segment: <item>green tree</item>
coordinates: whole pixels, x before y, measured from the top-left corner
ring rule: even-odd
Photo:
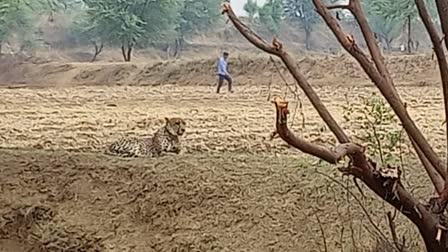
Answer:
[[[189,35],[197,33],[197,32],[206,31],[215,27],[217,23],[221,20],[220,8],[222,1],[220,0],[184,0],[181,10],[180,15],[179,22],[177,30],[179,36],[176,42],[177,47],[176,49],[176,53],[182,49],[185,39]]]
[[[366,8],[370,9],[374,15],[376,15],[385,19],[385,20],[381,22],[391,26],[390,29],[392,32],[395,23],[397,25],[406,26],[407,34],[408,38],[407,43],[407,47],[408,53],[411,53],[414,46],[414,43],[412,39],[412,28],[413,24],[419,16],[414,0],[378,0],[376,1],[369,1],[365,4]],[[425,1],[430,10],[434,17],[436,14],[436,10],[435,10],[433,1]]]
[[[258,13],[259,9],[259,7],[256,0],[248,0],[244,6],[243,8],[246,13],[248,14],[250,23],[251,22],[254,22],[256,14]]]
[[[363,1],[362,4],[365,11],[371,27],[373,31],[376,35],[378,40],[384,45],[387,50],[391,50],[391,44],[396,37],[400,34],[402,25],[400,22],[386,18],[385,15],[379,15],[376,9],[377,7],[373,1]]]
[[[370,24],[373,31],[376,35],[379,40],[380,41],[384,44],[386,49],[389,50],[391,49],[391,44],[395,38],[399,35],[402,26],[398,23],[388,20],[380,16],[373,14],[372,14],[368,16],[369,24]]]
[[[97,35],[101,41],[106,41],[113,45],[120,45],[124,61],[131,61],[132,50],[137,46],[146,46],[158,40],[175,35],[175,30],[181,4],[181,0],[166,0],[162,1],[140,0],[131,1],[119,0],[83,0],[88,8],[86,13],[88,22],[91,24],[90,31]]]
[[[92,45],[93,45],[94,49],[94,54],[91,60],[92,62],[96,60],[99,55],[102,51],[106,42],[105,38],[109,37],[102,28],[99,23],[98,23],[93,19],[84,13],[80,13],[82,14],[78,15],[70,28],[70,34],[75,42],[79,44],[84,44],[87,42]]]
[[[312,0],[284,0],[284,9],[285,15],[289,18],[298,22],[301,24],[305,32],[305,38],[306,50],[310,50],[311,45],[310,40],[311,33],[315,24],[319,22],[320,18],[316,12],[315,13],[315,8]]]
[[[277,35],[279,31],[281,22],[282,22],[283,7],[282,0],[267,0],[265,4],[259,9],[259,16],[261,23],[265,25],[271,33]]]
[[[16,34],[22,43],[21,50],[23,50],[31,46],[35,40],[34,38],[36,29],[35,24],[36,15],[33,15],[29,5],[23,1],[12,0],[8,0],[0,3],[0,55],[2,51],[2,46],[11,35]]]

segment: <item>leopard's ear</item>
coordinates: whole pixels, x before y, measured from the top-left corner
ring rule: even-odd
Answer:
[[[164,117],[166,124],[169,124],[170,120],[169,118],[165,117]]]

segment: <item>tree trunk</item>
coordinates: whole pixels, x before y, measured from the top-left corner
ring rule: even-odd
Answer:
[[[310,50],[311,48],[310,40],[311,34],[310,27],[305,27],[305,44],[306,50]]]
[[[185,41],[183,37],[181,37],[175,40],[175,49],[174,58],[177,58],[183,50],[184,48],[184,43]]]
[[[127,56],[128,62],[132,61],[131,60],[132,52],[133,47],[131,46],[128,47]]]
[[[96,61],[97,58],[102,51],[103,49],[104,44],[102,42],[99,47],[96,42],[93,42],[93,43],[95,50],[94,55],[91,61],[92,62]]]
[[[388,52],[390,52],[391,48],[391,44],[393,40],[393,38],[389,38],[385,39],[386,43],[386,47]]]
[[[122,54],[125,62],[129,62],[131,61],[131,57],[133,46],[131,45],[126,46],[122,45],[121,50],[122,50]]]

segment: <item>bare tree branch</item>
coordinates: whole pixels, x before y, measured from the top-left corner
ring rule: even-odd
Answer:
[[[439,17],[441,24],[443,33],[444,35],[443,36],[445,39],[447,35],[448,37],[448,0],[435,0],[436,4],[439,15]],[[445,40],[445,45],[448,50],[448,41],[446,38]]]
[[[443,94],[444,100],[445,116],[445,120],[448,119],[448,65],[447,61],[443,47],[440,43],[441,39],[438,34],[437,30],[431,19],[431,17],[427,9],[423,0],[415,0],[419,14],[421,18],[430,37],[436,57],[438,62],[442,83]],[[448,190],[447,186],[448,184],[448,175],[445,178],[445,190]],[[448,124],[446,124],[446,132],[448,136]],[[440,186],[440,182],[437,181],[437,185],[436,188]],[[431,179],[436,175],[430,174]],[[439,191],[440,187],[436,190],[441,194],[442,192]],[[448,138],[447,136],[447,147],[448,149]],[[446,7],[448,12],[448,4]],[[442,1],[436,1],[439,2],[444,2]],[[444,201],[447,202],[447,200]]]
[[[331,163],[335,163],[346,155],[349,156],[352,162],[349,166],[340,170],[347,175],[352,175],[361,180],[373,191],[379,196],[393,206],[399,211],[406,216],[418,227],[428,249],[428,251],[433,251],[437,252],[442,251],[446,252],[444,245],[434,239],[443,228],[439,223],[439,219],[432,210],[433,206],[426,207],[422,205],[410,194],[405,190],[399,179],[401,172],[394,170],[384,170],[364,155],[364,148],[358,145],[348,143],[340,145],[333,153],[327,149],[325,151],[325,160]],[[293,133],[287,128],[287,107],[288,103],[282,98],[276,97],[273,102],[276,106],[276,126],[277,132],[282,139],[289,144],[308,153],[312,151],[306,150],[303,142],[297,140]],[[320,152],[318,155],[324,156]],[[437,204],[435,200],[432,204]]]
[[[319,97],[299,69],[293,58],[288,53],[282,49],[283,45],[274,38],[272,45],[269,45],[249,28],[240,21],[233,11],[227,2],[224,6],[223,14],[225,12],[234,25],[246,39],[258,48],[270,54],[278,56],[284,63],[314,107],[320,116],[334,134],[340,143],[348,143],[349,139],[342,129],[337,123],[322,102]]]
[[[345,143],[340,145],[336,147],[334,151],[322,146],[315,144],[309,142],[299,137],[296,137],[293,133],[289,131],[287,124],[287,115],[289,114],[288,107],[288,102],[282,98],[278,96],[274,97],[272,102],[275,104],[277,113],[276,122],[276,133],[284,140],[290,145],[306,153],[324,160],[332,164],[336,164],[345,156],[352,153],[359,152],[364,153],[364,148],[358,145],[351,143]]]
[[[245,38],[255,46],[263,51],[273,55],[279,56],[278,48],[275,47],[270,45],[264,40],[238,19],[228,3],[223,4],[223,9],[222,14],[227,13],[228,16],[230,20],[234,25],[241,33]]]
[[[360,0],[351,0],[350,3],[352,12],[359,25],[368,47],[373,60],[375,64],[377,69],[381,74],[388,82],[393,84],[392,80],[385,63],[383,58],[381,54],[381,50],[376,42],[375,36],[368,23],[368,21],[362,10]],[[392,84],[392,87],[397,95],[396,91],[394,86]]]
[[[317,11],[325,21],[343,47],[357,60],[363,69],[374,83],[391,106],[403,125],[408,135],[413,138],[418,146],[439,174],[445,179],[446,177],[446,167],[442,161],[434,151],[407,112],[403,103],[395,90],[393,83],[387,71],[383,72],[378,70],[385,68],[381,54],[376,52],[373,42],[367,42],[372,45],[368,48],[374,52],[374,58],[376,58],[377,67],[373,64],[363,51],[358,47],[352,36],[345,34],[339,24],[322,2],[321,0],[313,0],[316,7]],[[361,26],[369,26],[365,18],[358,0],[353,0],[353,12],[358,21]],[[366,33],[366,40],[374,39],[373,34],[369,28],[363,27],[363,33]]]
[[[320,158],[332,164],[338,163],[343,157],[348,156],[350,160],[348,166],[340,169],[344,174],[353,176],[359,179],[376,194],[412,221],[418,228],[428,251],[435,252],[446,252],[446,244],[441,240],[446,234],[443,204],[439,204],[439,198],[431,199],[428,205],[422,205],[405,189],[400,180],[401,170],[397,167],[379,166],[365,155],[363,147],[349,142],[348,138],[330,114],[306,79],[293,59],[283,48],[282,44],[274,39],[272,45],[269,45],[240,21],[227,3],[224,7],[224,11],[235,26],[245,38],[255,46],[273,55],[279,56],[322,118],[327,124],[342,144],[332,150],[325,147],[313,144],[295,136],[287,127],[288,113],[288,102],[278,96],[273,99],[276,109],[276,134],[290,145],[304,152]],[[364,70],[378,87],[401,121],[410,138],[415,142],[416,150],[432,165],[427,165],[428,172],[435,174],[434,184],[437,184],[446,177],[445,167],[411,119],[395,89],[388,73],[381,70],[385,66],[380,54],[374,65],[356,44],[352,36],[347,36],[320,0],[313,0],[319,13],[344,47],[361,65]],[[357,0],[351,0],[353,11],[361,6],[356,4]],[[359,17],[358,22],[365,15],[357,9]],[[448,190],[442,190],[440,198],[444,198]],[[375,47],[370,47],[369,51],[375,51]],[[364,32],[371,33],[370,29],[365,29]]]
[[[444,188],[444,180],[437,171],[433,168],[431,164],[412,138],[410,138],[412,144],[417,154],[430,178],[435,188],[439,195],[441,194]]]
[[[339,9],[343,9],[350,10],[351,8],[351,6],[346,4],[337,4],[333,5],[330,5],[326,7],[330,10]]]

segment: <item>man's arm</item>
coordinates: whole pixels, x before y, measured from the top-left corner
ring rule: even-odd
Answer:
[[[230,77],[230,74],[228,72],[228,62],[225,62],[224,58],[223,60],[222,58],[223,64],[223,69],[225,74]]]
[[[219,74],[224,73],[223,64],[222,60],[220,57],[218,60],[218,72]]]

